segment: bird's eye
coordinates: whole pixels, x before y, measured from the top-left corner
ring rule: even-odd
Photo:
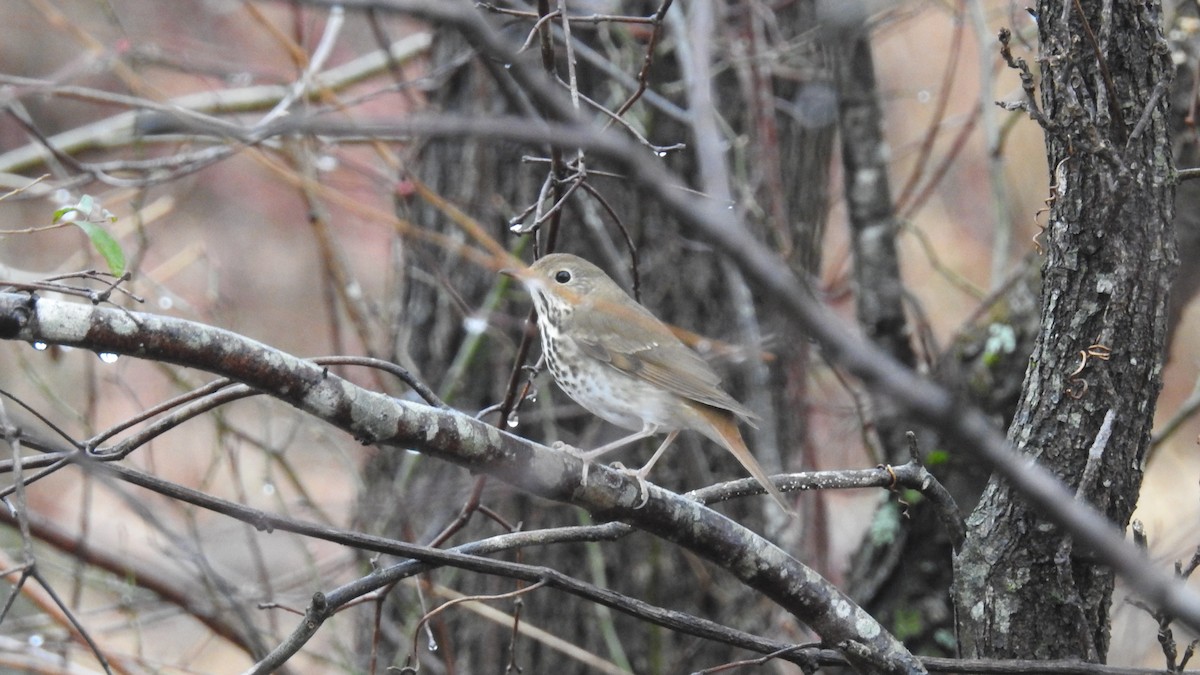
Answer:
[[[554,279],[561,284],[566,284],[571,280],[572,276],[570,272],[566,270],[560,270],[554,275]]]

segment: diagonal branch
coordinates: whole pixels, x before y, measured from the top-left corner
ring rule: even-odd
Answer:
[[[891,399],[901,412],[940,431],[946,440],[982,457],[1051,520],[1068,530],[1081,544],[1090,547],[1153,604],[1168,608],[1194,628],[1200,628],[1200,596],[1152,565],[1142,552],[1129,545],[1115,526],[1093,510],[1075,502],[1071,493],[1051,473],[1019,456],[980,411],[961,402],[943,388],[917,375],[875,346],[865,342],[814,297],[809,287],[794,275],[784,261],[754,238],[736,213],[699,200],[679,189],[682,181],[639,147],[618,135],[589,128],[579,121],[569,103],[548,79],[513,59],[511,47],[465,2],[437,2],[421,0],[304,0],[305,4],[324,6],[342,4],[349,8],[367,8],[406,13],[454,27],[484,55],[512,65],[506,72],[571,138],[553,137],[560,144],[589,149],[597,156],[612,161],[684,225],[725,252],[738,264],[759,293],[774,300],[790,321],[801,328],[822,346],[829,358],[858,377],[877,394]]]
[[[395,448],[410,448],[500,479],[539,496],[582,506],[598,518],[619,520],[677,544],[713,562],[780,605],[821,635],[826,643],[855,649],[845,652],[857,661],[862,672],[924,672],[918,661],[880,625],[837,588],[766,539],[695,502],[651,485],[646,507],[634,509],[640,501],[637,480],[603,466],[593,469],[594,480],[580,486],[582,463],[574,457],[519,438],[462,413],[433,408],[363,389],[333,374],[321,366],[225,330],[175,318],[11,294],[0,294],[0,338],[70,346],[192,367],[234,379],[345,430],[363,443]]]

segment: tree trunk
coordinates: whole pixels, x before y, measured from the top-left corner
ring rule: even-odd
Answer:
[[[1054,199],[1042,245],[1044,250],[1041,330],[1030,360],[1021,401],[1008,435],[1013,447],[1050,469],[1120,527],[1126,526],[1137,499],[1160,381],[1167,322],[1167,290],[1176,258],[1172,230],[1173,171],[1167,117],[1172,69],[1155,4],[1044,0],[1038,6],[1043,113],[1034,115],[1044,126]],[[954,593],[962,656],[981,657],[1105,659],[1109,638],[1108,614],[1114,577],[1000,480],[992,479],[968,523],[968,540],[956,560]],[[1111,410],[1111,435],[1100,433]]]

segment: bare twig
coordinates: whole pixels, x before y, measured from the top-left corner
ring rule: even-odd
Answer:
[[[1022,110],[1046,130],[1051,130],[1058,127],[1043,114],[1038,104],[1035,87],[1035,80],[1025,60],[1021,58],[1014,57],[1011,51],[1011,32],[1006,28],[1001,28],[998,33],[998,37],[1001,47],[1000,52],[1002,57],[1007,65],[1018,72],[1025,97],[1023,101],[1017,102],[997,102],[998,105],[1007,110]]]

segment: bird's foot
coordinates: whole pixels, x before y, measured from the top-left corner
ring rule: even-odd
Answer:
[[[552,444],[552,449],[565,452],[583,461],[583,468],[581,474],[581,481],[583,486],[587,485],[589,471],[591,464],[591,460],[587,452],[573,446],[567,444],[561,441],[557,441]]]
[[[639,470],[629,469],[619,462],[615,462],[610,466],[614,469],[632,478],[637,481],[640,500],[634,507],[635,510],[643,508],[648,503],[649,497],[649,485],[645,478],[644,474]]]

